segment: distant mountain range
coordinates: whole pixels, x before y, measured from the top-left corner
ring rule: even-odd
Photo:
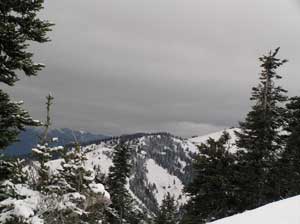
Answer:
[[[94,134],[89,132],[83,131],[73,130],[67,128],[57,129],[50,130],[48,137],[51,138],[57,137],[58,141],[51,145],[56,146],[63,146],[75,142],[74,137],[81,143],[85,144],[84,143],[97,140],[101,140],[110,137],[105,135],[99,134]],[[19,137],[20,141],[19,141],[14,144],[10,146],[5,150],[4,149],[4,154],[10,156],[21,156],[26,155],[30,153],[32,148],[38,143],[42,130],[38,128],[29,128],[25,131],[21,133]]]

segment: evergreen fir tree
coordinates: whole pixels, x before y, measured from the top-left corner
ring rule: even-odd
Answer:
[[[225,131],[219,140],[208,139],[206,144],[202,143],[199,147],[199,153],[193,163],[193,168],[194,176],[193,180],[184,190],[190,197],[190,199],[184,207],[184,214],[181,223],[184,224],[204,223],[208,222],[231,215],[237,212],[238,202],[236,198],[235,187],[238,176],[235,170],[236,156],[228,151],[230,135]]]
[[[86,169],[85,164],[86,159],[87,161],[85,150],[84,152],[79,144],[80,143],[76,143],[75,147],[76,148],[68,152],[64,156],[62,164],[61,163],[62,168],[59,172],[60,176],[65,180],[67,184],[65,187],[68,187],[64,190],[67,192],[77,192],[82,193],[88,189],[90,184],[94,182],[95,177],[94,173],[90,170]],[[62,190],[64,189],[59,189]]]
[[[281,184],[280,191],[281,189],[281,197],[285,198],[293,196],[300,194],[300,97],[294,97],[290,99],[290,102],[286,105],[287,111],[288,109],[287,116],[287,126],[284,130],[287,132],[286,143],[286,148],[277,166],[277,172],[280,176],[279,180]]]
[[[24,102],[12,102],[9,97],[9,95],[5,93],[0,89],[0,109],[1,107],[0,114],[0,150],[5,148],[14,142],[17,141],[17,137],[20,131],[23,131],[25,128],[25,126],[36,126],[40,125],[40,122],[36,121],[33,120],[28,113],[28,112],[21,108],[22,103]]]
[[[43,7],[43,0],[30,1],[24,0],[19,0],[15,1],[0,1],[0,82],[9,86],[13,86],[18,79],[17,73],[23,72],[28,76],[34,76],[44,67],[42,64],[34,63],[32,59],[34,55],[28,49],[30,42],[36,42],[41,43],[49,41],[46,35],[52,25],[49,21],[44,21],[38,18],[38,14]],[[33,120],[28,113],[21,106],[23,102],[13,102],[7,93],[0,89],[0,150],[5,148],[17,140],[18,134],[28,125],[35,126],[40,125],[40,122]],[[27,198],[23,195],[19,195],[16,187],[18,184],[18,189],[27,188],[26,183],[19,183],[19,181],[24,182],[22,171],[23,165],[18,161],[8,160],[0,157],[0,173],[1,199],[5,198],[9,201],[13,201],[18,202],[19,198]],[[12,217],[7,215],[10,211],[9,209],[14,209],[14,204],[8,204],[1,208],[1,218],[6,215],[5,222],[10,223],[25,223],[19,217],[15,217],[12,221]],[[6,191],[9,187],[13,191]],[[12,178],[14,174],[18,178]],[[12,195],[10,192],[14,192]]]
[[[105,191],[104,186],[100,183],[96,183],[95,178],[95,173],[93,170],[87,169],[85,163],[87,159],[86,154],[87,151],[82,148],[76,138],[75,141],[74,149],[68,150],[60,146],[56,147],[50,147],[49,144],[54,140],[48,138],[48,132],[51,125],[50,109],[54,98],[49,94],[46,98],[47,100],[46,105],[47,117],[44,126],[45,127],[44,131],[40,137],[40,141],[37,147],[33,149],[33,154],[37,159],[39,166],[37,167],[38,181],[34,187],[41,193],[41,197],[42,205],[39,212],[46,223],[64,223],[68,224],[79,223],[84,223],[86,219],[90,223],[96,223],[95,220],[104,220],[105,216],[104,211],[109,203],[109,194]],[[50,168],[49,163],[52,158],[53,153],[57,153],[60,152],[62,158],[61,166],[56,171],[50,172]]]
[[[3,223],[15,223],[22,224],[35,222],[34,219],[39,219],[38,215],[36,214],[37,208],[33,208],[31,212],[34,213],[33,217],[26,217],[26,213],[17,213],[21,203],[21,205],[26,205],[27,201],[30,201],[32,197],[39,197],[39,192],[31,190],[30,183],[28,176],[28,173],[24,171],[24,161],[19,159],[7,159],[1,161],[1,171],[5,177],[1,178],[0,191],[0,195],[1,199],[0,206],[0,219],[3,220]],[[50,158],[50,150],[47,146],[46,140],[42,142],[44,146],[38,145],[38,149],[33,149],[37,153],[38,151],[40,165],[36,172],[39,174],[39,179],[44,181],[38,181],[38,184],[34,186],[39,188],[39,190],[44,190],[49,179],[49,167],[45,164]],[[49,96],[47,102],[49,105],[47,108],[47,115],[49,119],[46,123],[46,130],[48,130],[50,123],[50,118],[49,114],[52,97]],[[47,134],[45,134],[44,139],[47,139]],[[27,208],[23,208],[24,206],[20,209],[29,209]]]
[[[111,207],[116,211],[118,215],[117,219],[114,217],[112,217],[111,223],[116,224],[129,222],[130,224],[139,223],[139,220],[134,210],[133,206],[134,202],[131,196],[126,187],[131,171],[131,150],[129,146],[125,143],[120,142],[114,149],[113,160],[112,159],[113,164],[110,168],[107,182],[108,186],[108,190],[111,196],[111,200],[112,202]]]
[[[24,170],[25,166],[24,160],[17,159],[13,160],[12,159],[8,160],[9,159],[1,161],[4,163],[4,168],[9,170],[8,171],[11,175],[4,177],[1,182],[0,187],[0,222],[4,224],[31,224],[39,220],[38,213],[37,215],[36,210],[34,203],[32,203],[34,196],[36,201],[38,198],[38,192],[34,192],[30,187],[28,177],[28,173]],[[27,212],[31,213],[30,217],[27,216]],[[26,212],[19,212],[25,210]]]
[[[3,165],[7,170],[8,168],[8,173],[14,174],[4,177],[3,180],[4,180],[0,186],[0,201],[1,201],[8,197],[12,197],[14,194],[13,188],[11,188],[12,185],[19,184],[26,184],[27,182],[27,174],[24,170],[24,160],[19,160],[21,159],[11,160],[13,159],[4,161],[2,161]],[[9,185],[10,189],[7,189],[7,184],[4,184],[8,182],[10,183]]]
[[[20,0],[16,1],[0,1],[0,53],[0,82],[8,85],[13,86],[15,82],[19,80],[17,75],[19,71],[23,71],[28,76],[34,76],[45,66],[32,61],[33,54],[28,51],[29,42],[37,42],[41,43],[49,41],[46,35],[52,25],[49,21],[44,21],[38,18],[38,13],[43,7],[43,0],[30,1],[24,0]],[[33,120],[25,110],[21,108],[22,102],[12,102],[7,94],[0,90],[0,150],[6,147],[11,143],[15,142],[20,131],[24,130],[24,125],[38,125],[39,123]]]
[[[106,192],[102,183],[96,182],[95,175],[95,171],[87,168],[85,162],[87,161],[86,152],[77,141],[73,149],[65,151],[62,156],[61,166],[54,175],[50,176],[50,181],[47,187],[47,194],[46,201],[53,205],[51,209],[46,210],[43,216],[45,220],[54,223],[95,223],[95,224],[106,220],[106,209],[110,203],[109,194]]]
[[[283,149],[283,137],[280,133],[284,124],[285,110],[282,105],[288,98],[285,96],[286,90],[276,84],[275,81],[283,78],[275,72],[282,65],[288,60],[282,60],[277,58],[279,47],[273,52],[269,52],[269,54],[259,58],[261,63],[262,71],[260,75],[260,82],[258,86],[253,88],[251,100],[255,101],[255,105],[252,107],[252,111],[248,113],[245,121],[240,123],[240,127],[241,131],[235,133],[238,137],[237,146],[242,149],[239,153],[239,163],[243,179],[240,187],[242,190],[239,194],[243,203],[243,209],[251,209],[275,200],[279,199],[280,195],[277,182],[277,178],[275,174],[272,170],[278,158]]]
[[[158,214],[155,219],[155,224],[176,224],[177,222],[177,205],[176,207],[174,196],[173,196],[168,192],[164,197],[164,198],[160,207]]]

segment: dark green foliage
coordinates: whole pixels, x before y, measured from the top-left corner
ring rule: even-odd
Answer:
[[[87,209],[87,213],[86,215],[82,217],[82,221],[84,221],[89,224],[100,224],[98,223],[105,224],[112,224],[108,221],[114,219],[111,217],[114,217],[112,213],[111,214],[111,209],[104,204],[98,203],[92,206]]]
[[[0,180],[1,184],[4,180],[8,179],[11,174],[11,171],[10,171],[7,159],[4,159],[2,155],[0,155],[1,159],[0,160]]]
[[[243,150],[239,152],[239,163],[243,176],[248,177],[243,179],[242,186],[243,190],[239,196],[243,202],[243,209],[251,209],[275,200],[280,199],[280,192],[275,172],[273,168],[278,159],[278,157],[283,150],[284,139],[280,132],[285,120],[285,108],[281,106],[288,98],[283,94],[287,92],[282,87],[275,85],[275,81],[282,78],[276,73],[276,69],[287,61],[276,58],[279,48],[273,52],[269,52],[269,54],[258,59],[261,63],[262,71],[260,75],[260,82],[258,86],[253,88],[251,100],[255,101],[255,104],[247,115],[246,120],[240,123],[241,132],[235,132],[238,138],[237,142],[237,146]]]
[[[21,108],[22,102],[13,102],[9,99],[9,95],[5,93],[0,89],[0,109],[1,107],[0,114],[0,150],[5,148],[12,143],[16,141],[17,141],[17,137],[20,131],[24,130],[24,129],[26,125],[31,126],[36,126],[40,124],[39,122],[33,120],[28,113],[28,112]]]
[[[13,0],[11,1],[5,0],[0,2],[0,55],[0,81],[9,85],[13,85],[17,80],[18,82],[17,70],[21,70],[28,76],[33,76],[44,67],[43,65],[34,63],[32,60],[33,54],[28,51],[29,41],[37,42],[41,43],[49,41],[46,35],[52,25],[49,21],[44,21],[38,18],[38,14],[41,9],[43,9],[44,0],[27,1],[29,0]]]
[[[2,184],[5,182],[3,181],[8,181],[13,184],[23,184],[28,182],[28,174],[23,170],[24,166],[24,161],[19,159],[14,160],[12,159],[7,159],[3,160],[0,160],[0,172],[1,170],[0,181],[1,185],[0,186],[0,201],[5,199],[8,197],[14,197],[15,195],[14,189],[10,188],[8,188],[6,184]]]
[[[132,224],[139,223],[141,217],[139,217],[139,212],[134,210],[134,201],[126,187],[127,183],[127,180],[130,176],[132,166],[131,163],[131,148],[125,143],[119,143],[114,149],[113,160],[112,158],[113,166],[110,167],[109,172],[107,184],[108,186],[108,190],[110,194],[112,203],[111,207],[117,212],[118,217],[112,217],[111,223],[124,223],[128,222]]]
[[[44,1],[42,0],[29,1],[25,0],[5,0],[0,2],[0,82],[12,86],[19,79],[17,75],[18,71],[23,71],[28,76],[33,76],[45,66],[35,63],[32,60],[33,54],[28,51],[29,42],[37,42],[41,43],[49,41],[46,35],[52,25],[48,21],[43,21],[38,18],[38,14],[42,7]],[[38,125],[38,122],[33,121],[27,112],[21,108],[21,103],[16,103],[12,102],[7,94],[0,90],[0,149],[3,149],[17,140],[17,137],[20,131],[24,130],[24,125]]]
[[[178,139],[179,138],[167,133],[158,133],[150,136],[146,139],[147,143],[145,145],[141,146],[141,150],[145,150],[150,157],[155,159],[156,163],[165,169],[171,174],[177,176],[185,185],[189,183],[192,177],[191,172],[192,172],[190,164],[191,164],[191,158],[189,158],[194,156],[192,155],[187,155],[187,152],[183,145],[184,140],[178,143]],[[188,165],[184,168],[184,172],[180,169],[182,165],[180,164],[179,159]],[[191,175],[186,175],[185,173],[189,173]]]
[[[1,172],[6,171],[4,177],[1,176],[0,189],[0,202],[7,199],[10,200],[14,199],[15,200],[22,200],[27,197],[23,195],[18,191],[16,186],[23,186],[23,187],[27,186],[28,180],[28,173],[24,171],[24,160],[16,159],[15,160],[9,159],[4,160],[0,160],[0,166]],[[22,224],[28,223],[21,217],[15,216],[13,210],[15,209],[13,205],[9,203],[7,204],[5,203],[0,205],[0,215],[7,213],[12,212],[12,215],[7,219],[1,223],[9,224],[10,223]]]
[[[236,156],[228,151],[227,145],[230,138],[228,133],[224,132],[220,139],[216,141],[210,138],[206,144],[201,144],[199,147],[199,153],[195,159],[193,164],[194,180],[185,188],[185,192],[191,197],[188,203],[184,206],[185,213],[181,222],[185,224],[199,223],[203,223],[234,214],[237,210],[238,200],[236,197],[236,190],[235,186],[237,177],[237,173],[235,169]]]
[[[5,224],[27,224],[27,222],[19,218],[14,218],[12,219],[11,219],[5,222]]]
[[[261,81],[258,86],[253,88],[251,100],[255,101],[255,104],[252,109],[248,114],[245,121],[240,123],[241,132],[236,133],[239,138],[237,142],[238,146],[241,148],[247,149],[248,154],[254,153],[261,157],[265,156],[269,157],[276,156],[277,151],[281,149],[282,143],[282,139],[279,134],[280,130],[284,123],[284,119],[285,109],[279,104],[285,102],[288,98],[283,94],[287,92],[279,86],[275,86],[275,80],[281,79],[281,76],[277,75],[275,71],[276,69],[286,62],[286,60],[281,60],[276,58],[279,48],[274,53],[270,52],[268,55],[260,58],[262,70],[260,77]]]
[[[140,157],[137,159],[132,159],[134,160],[133,165],[134,175],[130,178],[129,183],[130,189],[143,203],[150,211],[146,211],[148,212],[152,212],[156,213],[158,209],[158,205],[155,198],[154,193],[156,190],[156,186],[150,183],[148,183],[147,178],[147,173],[148,171],[145,166],[146,159],[138,155],[134,155]]]
[[[278,163],[278,175],[280,175],[281,189],[280,187],[282,197],[286,198],[300,194],[300,97],[294,97],[290,99],[290,102],[286,106],[288,110],[287,119],[288,120],[286,130],[287,134],[286,141],[286,148],[283,154],[281,159]]]
[[[176,206],[174,197],[170,195],[169,191],[165,196],[160,207],[158,214],[155,219],[155,224],[176,224],[177,222],[177,208]]]

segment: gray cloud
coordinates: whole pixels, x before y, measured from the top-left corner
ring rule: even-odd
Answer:
[[[250,105],[249,99],[251,87],[256,84],[259,72],[258,57],[270,49],[281,46],[280,56],[290,59],[289,63],[280,71],[286,76],[282,83],[292,95],[300,93],[298,72],[300,59],[300,28],[300,10],[296,0],[248,0],[244,1],[232,0],[223,1],[211,0],[154,0],[150,1],[142,0],[123,1],[119,0],[92,0],[86,1],[72,0],[47,0],[42,16],[57,24],[51,34],[52,42],[44,45],[34,45],[32,48],[38,61],[44,62],[48,67],[36,78],[23,78],[15,88],[5,88],[17,99],[24,99],[27,108],[35,118],[42,118],[43,114],[44,97],[50,90],[56,98],[53,114],[55,127],[67,127],[111,134],[118,134],[139,131],[168,131],[184,136],[201,134],[237,124],[249,109]]]

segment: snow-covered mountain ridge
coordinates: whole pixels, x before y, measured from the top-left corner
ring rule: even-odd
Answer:
[[[128,187],[133,196],[140,202],[141,206],[152,212],[156,212],[163,199],[164,195],[168,192],[172,194],[177,199],[180,204],[184,204],[187,199],[182,192],[184,185],[191,180],[191,175],[186,175],[187,173],[191,173],[191,160],[198,147],[186,140],[178,138],[168,134],[151,134],[129,140],[129,144],[132,149],[132,162],[133,168]],[[85,146],[85,149],[89,151],[87,155],[88,158],[87,165],[91,168],[99,165],[102,171],[107,174],[112,163],[112,150],[116,143],[117,139],[107,142]]]
[[[205,142],[209,137],[217,139],[222,135],[223,131],[208,135],[186,139],[180,138],[167,133],[141,134],[130,135],[123,137],[129,144],[132,149],[132,161],[133,169],[129,180],[128,188],[133,196],[139,203],[141,207],[151,212],[155,213],[162,201],[165,194],[169,193],[173,195],[180,205],[184,204],[188,198],[182,191],[185,185],[191,181],[192,177],[192,169],[191,165],[193,156],[198,152],[197,145]],[[109,168],[112,164],[112,156],[113,148],[120,139],[116,137],[106,140],[100,140],[84,146],[84,150],[88,150],[87,157],[86,166],[91,169],[100,168],[103,173],[108,174]],[[60,160],[51,161],[51,168],[56,169],[60,164]],[[229,135],[234,136],[234,130],[228,128]],[[233,136],[231,144],[233,145],[234,138]]]

